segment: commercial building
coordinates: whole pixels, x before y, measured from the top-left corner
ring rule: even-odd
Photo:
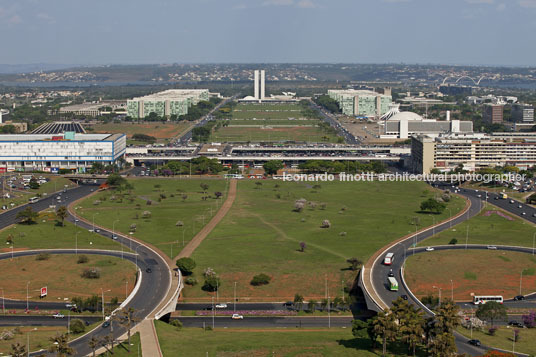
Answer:
[[[109,114],[116,111],[124,111],[126,105],[126,101],[99,101],[97,102],[90,102],[78,104],[70,105],[62,107],[58,110],[59,114],[72,114],[82,116],[92,117],[96,117],[105,114]]]
[[[491,104],[484,104],[482,109],[483,115],[483,121],[488,123],[491,124],[502,124],[503,122],[503,113],[504,107],[503,105]]]
[[[328,96],[337,102],[343,114],[351,116],[359,116],[373,118],[378,118],[380,117],[389,111],[392,101],[392,97],[388,91],[389,94],[382,94],[367,90],[358,90],[349,89],[345,90],[328,90]]]
[[[78,134],[85,134],[86,132],[82,125],[76,122],[53,122],[47,123],[41,125],[37,128],[32,131],[31,134],[59,134],[67,132],[74,132]]]
[[[524,104],[514,104],[512,107],[512,113],[511,111],[512,119],[513,121],[517,123],[533,123],[534,121],[534,108],[532,105]]]
[[[107,165],[116,163],[126,153],[126,134],[77,134],[73,132],[67,132],[63,134],[22,134],[0,135],[0,172],[13,171],[36,171],[57,172],[61,169],[69,169],[74,171],[83,172],[97,162]]]
[[[144,118],[152,112],[161,117],[168,117],[174,114],[178,116],[187,114],[190,107],[201,101],[205,101],[209,100],[209,89],[171,89],[142,97],[134,98],[127,101],[127,115],[135,119]]]
[[[494,133],[489,135],[480,133],[451,133],[433,138],[425,135],[413,136],[412,141],[410,167],[412,171],[425,174],[430,173],[432,169],[438,169],[447,172],[461,165],[467,171],[476,171],[483,168],[510,165],[525,169],[536,165],[536,133]]]
[[[418,114],[410,112],[400,112],[395,114],[384,122],[384,134],[379,137],[382,139],[407,139],[414,135],[427,135],[432,137],[447,133],[469,133],[473,131],[473,123],[470,121],[450,120],[450,113],[447,112],[447,121],[441,121],[430,119],[424,119]]]
[[[445,95],[471,95],[473,92],[473,88],[469,86],[462,85],[448,84],[444,84],[446,85],[441,85],[439,88],[439,92]]]

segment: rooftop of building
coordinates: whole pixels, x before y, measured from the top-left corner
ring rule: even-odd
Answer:
[[[65,135],[63,134],[8,134],[0,135],[0,142],[28,141],[114,141],[121,137],[126,134],[84,134],[76,133],[73,135],[73,139],[65,139]]]
[[[208,95],[208,89],[171,89],[155,93],[140,97],[133,98],[134,101],[139,100],[149,101],[150,100],[173,100],[184,99],[190,97],[195,97],[201,94],[206,92]]]
[[[82,125],[76,122],[71,122],[65,121],[67,122],[58,122],[46,123],[41,125],[37,128],[32,131],[31,134],[60,134],[66,132],[74,132],[80,134],[85,134],[86,132]]]

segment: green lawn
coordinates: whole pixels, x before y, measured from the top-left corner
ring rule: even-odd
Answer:
[[[187,328],[179,329],[160,321],[155,321],[156,329],[162,351],[164,356],[189,356],[193,357],[218,356],[364,356],[377,356],[378,354],[368,351],[370,344],[369,339],[357,339],[352,336],[351,329],[334,328],[329,330],[281,329],[277,330],[261,329],[250,330],[246,329],[219,329],[205,332],[201,329]]]
[[[533,236],[536,231],[532,224],[524,220],[514,217],[495,207],[489,204],[480,214],[464,222],[434,236],[418,244],[423,246],[447,244],[454,238],[458,240],[458,244],[465,244],[467,236],[467,244],[502,244],[524,246],[532,247],[533,241]],[[510,217],[511,221],[495,213],[500,212],[506,216]]]
[[[225,198],[227,184],[226,180],[212,179],[133,179],[128,181],[135,187],[131,193],[125,192],[120,194],[112,191],[104,191],[81,202],[77,209],[79,214],[89,220],[95,219],[95,224],[110,228],[114,228],[115,221],[115,230],[127,234],[131,225],[136,224],[134,236],[155,245],[171,257],[176,256],[180,251],[193,237],[210,219],[220,207]],[[211,197],[206,200],[202,200],[203,193],[200,184],[205,183],[209,185],[208,193]],[[225,195],[219,199],[215,198],[214,192],[220,192]],[[143,218],[144,211],[148,211],[152,214],[150,218]],[[179,220],[185,224],[181,227],[175,225]],[[94,203],[100,200],[99,204]],[[184,194],[187,198],[183,199]],[[147,205],[148,200],[151,204]]]
[[[128,343],[126,340],[114,347],[113,354],[114,357],[135,356],[141,356],[142,351],[140,337],[139,333],[134,333],[136,334],[132,334],[130,344],[131,344],[130,348],[130,352],[128,352]],[[110,356],[106,352],[98,356]]]
[[[157,123],[153,122],[135,123],[113,123],[99,124],[92,126],[94,133],[123,133],[127,135],[128,139],[131,139],[134,134],[146,134],[155,137],[159,143],[164,143],[166,140],[178,135],[192,124],[188,122],[182,121],[183,122],[171,123]],[[133,141],[129,141],[129,143],[134,143]],[[142,145],[147,143],[141,142]]]
[[[480,340],[482,344],[492,347],[512,351],[513,345],[513,329],[504,326],[500,326],[493,337],[487,333],[487,330],[481,332],[473,328],[473,338]],[[523,328],[519,329],[520,333],[520,338],[515,344],[515,352],[519,352],[531,355],[536,354],[536,329],[527,329]],[[471,336],[470,330],[459,326],[458,331],[467,337]]]
[[[235,107],[235,111],[292,111],[301,110],[301,106],[297,103],[289,103],[285,104],[277,103],[273,103],[251,104],[240,103]]]
[[[15,250],[22,249],[32,249],[75,248],[77,242],[79,248],[107,249],[114,250],[121,250],[121,246],[117,243],[108,238],[103,237],[97,234],[91,233],[72,224],[66,221],[64,227],[58,226],[54,213],[48,212],[49,213],[42,212],[36,224],[17,224],[0,231],[0,243],[2,246],[0,252],[10,251],[10,245],[6,244],[8,236],[12,236]]]
[[[298,126],[294,127],[275,128],[269,129],[245,127],[223,127],[212,133],[209,141],[218,142],[267,142],[290,141],[313,142],[337,142],[338,137],[334,134],[328,133],[321,128],[317,127],[301,127]]]
[[[364,261],[384,245],[414,231],[413,218],[418,217],[421,228],[449,217],[448,209],[442,215],[418,214],[420,202],[433,195],[433,190],[423,183],[413,182],[344,182],[320,183],[321,188],[312,189],[314,183],[297,183],[272,180],[263,181],[259,189],[254,182],[244,180],[238,182],[238,195],[233,208],[193,254],[197,267],[194,274],[200,284],[184,289],[184,298],[194,300],[210,296],[199,288],[203,282],[202,272],[205,268],[212,267],[221,277],[220,298],[228,301],[233,298],[234,282],[237,281],[237,294],[241,300],[269,300],[284,301],[299,293],[308,298],[320,299],[325,296],[325,280],[327,276],[331,297],[341,295],[342,286],[354,280],[356,273],[348,270],[347,258],[356,257]],[[254,287],[249,284],[253,276],[260,273],[268,274],[273,278],[269,285]],[[295,200],[303,198],[315,203],[316,207],[308,206],[300,213],[293,211]],[[464,206],[465,202],[456,196],[448,205],[454,214]],[[320,228],[323,219],[329,219],[332,228]],[[300,242],[306,242],[305,252],[300,252]],[[327,205],[322,210],[322,203]]]
[[[230,125],[255,125],[262,126],[260,125],[267,126],[279,125],[294,126],[310,126],[317,125],[321,122],[316,119],[301,119],[297,120],[281,119],[261,119],[257,120],[249,119],[234,119],[229,122]]]

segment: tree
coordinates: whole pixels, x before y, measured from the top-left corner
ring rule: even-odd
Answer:
[[[66,207],[64,206],[60,206],[56,211],[56,215],[57,219],[61,221],[62,227],[64,226],[64,221],[67,216],[68,212]]]
[[[297,310],[301,310],[303,303],[304,299],[302,295],[297,293],[296,292],[294,299],[294,304]]]
[[[262,273],[261,274],[255,275],[251,281],[250,284],[254,286],[266,285],[270,283],[271,279],[271,277],[266,274]]]
[[[78,334],[83,333],[85,330],[85,325],[83,321],[79,319],[73,319],[70,323],[69,327],[71,333]]]
[[[93,357],[95,357],[96,353],[96,349],[100,344],[101,343],[99,339],[98,339],[94,336],[92,336],[90,340],[88,342],[89,347],[91,348]]]
[[[18,212],[16,216],[16,217],[19,221],[19,223],[31,224],[34,223],[38,216],[38,213],[34,211],[31,207],[28,207],[23,210]]]
[[[277,174],[278,170],[282,169],[284,166],[283,162],[279,160],[272,160],[274,161],[269,161],[264,164],[263,167],[265,171],[265,173],[269,175],[273,175]]]
[[[386,354],[387,341],[394,340],[396,333],[396,326],[395,322],[394,315],[390,313],[388,309],[386,309],[383,311],[378,313],[377,317],[374,321],[374,329],[377,335],[382,337],[382,356],[385,356]]]
[[[367,333],[368,323],[362,320],[352,320],[352,333],[354,337],[359,338],[365,338],[367,337]]]
[[[176,263],[177,266],[180,270],[182,274],[187,275],[191,275],[196,266],[195,262],[192,258],[186,257],[177,260]]]
[[[26,357],[27,355],[26,349],[25,346],[17,342],[16,344],[11,344],[11,349],[10,353],[12,357]]]
[[[223,192],[218,192],[220,191],[214,193],[214,194],[217,199],[221,198],[223,194],[221,193]]]
[[[70,356],[76,353],[74,349],[68,345],[68,339],[67,334],[57,334],[56,336],[49,339],[53,344],[49,347],[49,352],[53,353],[55,352],[58,357]]]
[[[479,319],[491,321],[491,325],[494,326],[494,320],[508,317],[507,316],[507,308],[506,306],[495,301],[489,301],[484,304],[480,304],[476,312],[476,315]]]
[[[213,276],[209,276],[205,277],[205,282],[202,288],[205,291],[213,292],[218,290],[221,285],[220,278],[214,275]]]
[[[122,185],[126,184],[126,179],[120,175],[115,173],[111,174],[110,174],[107,179],[106,182],[111,188],[117,188],[121,186]]]
[[[209,185],[205,183],[201,183],[200,186],[203,191],[203,199],[205,199],[206,193],[209,187]]]
[[[350,268],[353,271],[357,271],[359,267],[359,266],[363,264],[360,260],[354,257],[347,259],[346,261],[351,265]]]
[[[420,208],[423,211],[429,211],[432,213],[439,214],[443,212],[446,208],[446,206],[443,202],[439,202],[439,201],[433,198],[429,198],[421,203]]]
[[[316,308],[316,301],[314,299],[310,299],[308,303],[308,308],[311,313],[314,313]]]
[[[127,348],[128,352],[130,352],[130,348],[131,330],[133,326],[133,324],[138,320],[134,317],[135,309],[131,307],[127,309],[124,308],[119,311],[118,318],[119,324],[127,330],[127,335],[128,341]]]

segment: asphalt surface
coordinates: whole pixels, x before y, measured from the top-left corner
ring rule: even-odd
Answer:
[[[511,204],[509,199],[501,199],[498,194],[484,192],[477,190],[460,188],[458,193],[468,198],[472,202],[469,211],[456,219],[420,233],[400,243],[389,249],[395,256],[394,263],[390,266],[383,265],[384,254],[376,261],[373,272],[373,284],[374,288],[382,300],[389,304],[400,296],[407,295],[412,303],[417,304],[401,282],[401,270],[405,257],[419,253],[426,253],[426,247],[412,248],[417,244],[437,233],[448,229],[478,214],[484,205],[486,201],[495,205],[515,215],[536,223],[536,209],[528,205],[515,201]],[[478,348],[467,343],[468,339],[455,333],[456,342],[459,353],[465,353],[473,356],[482,355],[486,350],[485,346]],[[437,250],[452,249],[488,249],[488,245],[472,245],[468,236],[467,245],[464,239],[460,239],[457,245],[446,247],[433,247]],[[523,308],[536,306],[536,302],[531,301],[533,297],[529,300],[517,302],[511,301],[507,302],[509,307]],[[390,291],[387,278],[391,268],[399,284],[399,288],[397,292]],[[528,248],[496,246],[497,249],[532,253],[534,249]],[[433,186],[453,192],[459,187],[443,183],[438,183]],[[520,317],[513,317],[509,320],[520,321]],[[443,291],[443,296],[448,297],[448,291]],[[458,304],[467,307],[468,302]],[[464,237],[464,232],[459,233]]]
[[[342,126],[338,120],[331,114],[329,113],[323,108],[312,101],[310,101],[312,108],[317,109],[321,115],[323,120],[336,130],[339,136],[343,137],[348,144],[361,145],[361,141],[355,136],[349,132],[346,128]]]
[[[69,318],[66,314],[64,318],[54,318],[53,316],[31,315],[18,316],[10,315],[0,317],[0,326],[64,326],[68,328]],[[90,324],[101,321],[102,318],[95,316],[79,316],[71,315],[69,320],[79,319]]]
[[[141,271],[141,284],[138,292],[127,305],[126,308],[131,307],[135,309],[135,318],[142,320],[155,309],[166,295],[170,284],[170,273],[166,263],[158,254],[133,240],[118,235],[116,241],[139,255],[137,259],[120,251],[114,251],[109,254],[136,262]],[[98,185],[81,185],[77,187],[58,194],[51,195],[31,205],[34,210],[39,211],[48,208],[52,205],[58,206],[63,205],[67,206],[75,200],[86,196],[97,189]],[[99,339],[110,333],[110,328],[99,328],[70,344],[77,351],[76,355],[88,355],[91,351],[87,342],[95,335]],[[0,229],[16,223],[16,214],[30,204],[7,211],[0,215]],[[74,223],[82,229],[93,229],[92,225],[77,220],[69,214],[67,220]],[[125,329],[114,325],[113,336],[117,338],[125,333]],[[112,230],[101,229],[98,234],[112,239]],[[16,256],[28,254],[30,252],[16,251],[12,254]],[[91,254],[91,250],[78,249],[78,253]],[[26,322],[26,316],[19,316],[21,323]],[[3,259],[11,257],[11,253],[4,253]],[[146,271],[148,267],[152,268],[150,274]],[[74,254],[76,250],[72,249],[69,253]],[[8,320],[12,323],[16,320]],[[58,195],[61,199],[57,199]]]
[[[275,328],[300,328],[298,327],[317,328],[339,327],[351,328],[351,322],[353,317],[291,317],[256,317],[244,316],[244,318],[239,320],[233,320],[230,316],[226,317],[216,316],[214,319],[214,326],[217,328],[264,328],[268,327]],[[212,326],[213,320],[212,316],[194,316],[190,317],[179,317],[171,319],[178,319],[182,322],[184,327],[197,327]]]

